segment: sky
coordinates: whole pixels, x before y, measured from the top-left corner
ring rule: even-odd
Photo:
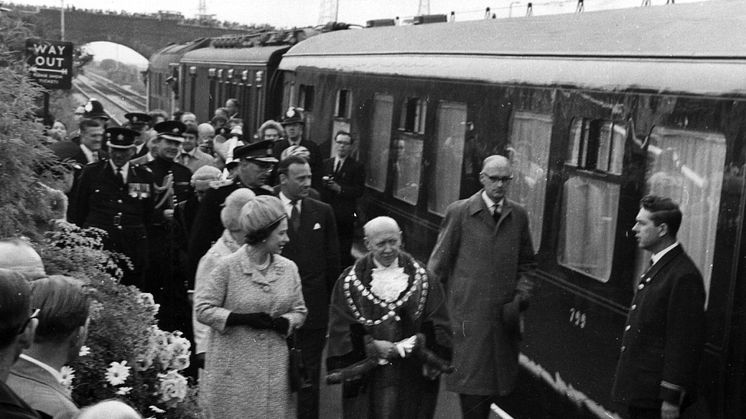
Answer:
[[[320,23],[321,5],[335,0],[205,0],[208,14],[214,14],[217,19],[249,24],[267,23],[277,27],[293,27],[314,26]],[[73,6],[77,8],[152,13],[164,10],[181,12],[185,17],[193,17],[197,12],[199,0],[129,0],[125,2],[109,0],[62,0],[58,2],[49,0],[14,0],[12,2],[40,6]],[[420,2],[428,0],[338,0],[337,21],[362,25],[368,20],[399,17],[405,19],[417,15]],[[487,7],[500,18],[525,16],[528,0],[429,0],[430,14],[449,14],[454,10],[456,21],[483,19]],[[101,45],[91,47],[90,51],[96,55],[96,59],[117,58],[124,62],[139,64],[144,60],[126,47],[115,48],[105,43],[96,43]],[[534,0],[533,5],[533,15],[564,13],[574,13],[578,0]],[[634,7],[639,7],[643,0],[585,0],[585,11]],[[653,6],[663,5],[667,0],[650,0]],[[676,4],[694,2],[702,0],[676,0]]]

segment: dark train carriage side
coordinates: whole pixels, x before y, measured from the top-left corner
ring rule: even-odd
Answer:
[[[184,54],[195,49],[207,47],[210,43],[210,39],[203,38],[182,44],[173,44],[166,47],[151,56],[148,67],[147,106],[147,111],[158,109],[166,111],[171,116],[179,107],[180,92],[179,89],[179,82],[182,78],[179,67],[179,62]]]
[[[641,196],[649,192],[671,196],[681,204],[685,219],[678,237],[703,273],[708,291],[708,339],[701,381],[702,397],[689,412],[694,417],[736,418],[744,416],[744,363],[746,344],[743,214],[746,210],[746,85],[742,76],[746,66],[746,54],[738,45],[720,40],[745,38],[746,6],[734,1],[711,7],[694,4],[573,15],[383,28],[338,32],[312,38],[287,51],[280,66],[284,73],[284,105],[300,105],[308,111],[307,135],[331,154],[333,132],[348,128],[358,140],[359,159],[366,165],[367,196],[362,209],[366,218],[382,214],[394,216],[403,227],[406,248],[424,261],[429,257],[446,205],[479,191],[480,160],[495,152],[512,156],[515,177],[509,195],[527,208],[540,264],[536,277],[541,286],[529,312],[521,359],[524,373],[520,388],[532,408],[531,417],[614,417],[625,414],[610,399],[610,389],[626,315],[636,281],[648,256],[638,249],[630,232]]]
[[[237,98],[240,103],[240,115],[244,122],[244,133],[254,133],[261,123],[268,119],[277,118],[281,113],[279,95],[276,86],[281,86],[280,75],[277,71],[277,67],[284,52],[288,50],[290,44],[272,45],[266,46],[243,42],[241,37],[231,42],[216,38],[211,47],[193,51],[183,56],[181,66],[184,77],[182,84],[184,92],[181,103],[182,109],[196,114],[199,121],[209,121],[215,109],[224,105],[228,98]]]

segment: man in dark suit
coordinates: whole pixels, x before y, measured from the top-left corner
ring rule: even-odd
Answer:
[[[330,298],[333,286],[340,272],[338,236],[332,208],[326,204],[308,197],[311,181],[311,169],[306,160],[299,156],[291,156],[280,162],[278,168],[281,190],[279,194],[288,215],[288,234],[291,241],[283,248],[282,255],[296,262],[301,278],[303,295],[308,311],[308,315],[302,328],[297,331],[297,340],[302,350],[304,362],[310,374],[313,388],[300,390],[298,398],[298,418],[318,418],[319,402],[319,387],[321,356],[325,344]]]
[[[674,419],[680,417],[683,410],[694,400],[698,368],[704,345],[705,321],[704,315],[705,293],[702,276],[693,262],[684,251],[675,237],[683,218],[679,207],[668,198],[649,195],[643,198],[633,229],[640,247],[652,253],[649,269],[643,274],[635,289],[622,339],[622,344],[612,392],[613,400],[627,405],[631,419],[644,419],[651,418]]]
[[[200,259],[220,236],[223,230],[220,214],[225,198],[237,189],[246,187],[250,189],[257,195],[273,195],[273,190],[265,185],[277,160],[272,155],[272,144],[269,140],[235,148],[233,152],[234,160],[238,161],[237,177],[210,188],[203,197],[193,224],[189,240],[188,261],[188,274],[190,289],[193,289],[195,272]]]
[[[280,161],[282,152],[289,147],[296,145],[304,146],[310,152],[309,162],[312,173],[312,186],[317,189],[320,189],[321,183],[321,172],[323,159],[318,146],[315,142],[303,138],[303,134],[305,122],[303,111],[298,108],[290,107],[286,113],[281,123],[286,133],[287,138],[274,142],[273,147],[273,154]]]
[[[323,164],[322,177],[323,184],[322,193],[322,200],[327,203],[333,208],[339,235],[341,259],[342,266],[348,266],[355,262],[351,254],[351,250],[354,238],[354,226],[357,216],[357,199],[361,197],[364,191],[365,172],[362,165],[350,156],[354,141],[349,132],[340,131],[335,134],[336,156],[325,160]]]
[[[135,139],[136,152],[133,158],[134,159],[144,156],[148,153],[149,149],[147,144],[150,138],[149,128],[150,130],[149,122],[151,121],[152,117],[146,113],[136,112],[131,112],[124,115],[128,120],[125,126],[126,127],[138,132],[139,134]]]
[[[50,145],[50,149],[62,158],[72,159],[82,167],[88,164],[97,162],[105,157],[101,151],[102,149],[105,128],[99,121],[92,119],[83,119],[80,124],[80,142],[77,144],[71,141],[61,141]]]
[[[70,204],[71,212],[70,221],[82,227],[96,227],[105,230],[109,236],[103,241],[106,248],[128,256],[133,266],[132,270],[125,267],[122,282],[128,285],[143,286],[142,275],[147,262],[148,244],[145,226],[149,221],[153,210],[153,174],[148,168],[132,166],[129,161],[134,151],[134,138],[137,132],[124,128],[111,128],[106,131],[110,160],[102,160],[84,168],[74,188]]]

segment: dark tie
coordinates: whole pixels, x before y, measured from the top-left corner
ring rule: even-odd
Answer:
[[[300,226],[300,216],[299,211],[297,206],[298,200],[291,200],[290,203],[292,207],[291,212],[291,223],[293,230],[297,232],[299,230]]]
[[[498,222],[501,216],[501,213],[499,204],[495,204],[494,206],[494,210],[492,215],[496,223],[497,222]]]
[[[334,171],[334,175],[335,177],[337,176],[339,171],[341,167],[342,161],[340,160],[338,160],[335,167]]]
[[[121,167],[117,167],[116,170],[116,176],[120,184],[123,185],[125,184],[124,179],[122,172],[122,168]]]

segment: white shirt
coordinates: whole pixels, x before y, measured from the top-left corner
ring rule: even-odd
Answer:
[[[136,145],[136,153],[135,153],[136,155],[139,154],[142,149],[145,145],[145,143],[143,143],[139,145]]]
[[[489,197],[485,191],[483,191],[481,195],[483,200],[487,206],[490,210],[490,214],[493,215],[496,211],[501,210],[504,203],[504,197],[500,202],[496,203]]]
[[[128,177],[129,162],[126,162],[121,168],[121,173],[123,180],[126,185]],[[109,160],[110,167],[112,168],[113,172],[116,176],[117,170],[116,166],[113,162],[112,160]]]
[[[281,200],[286,211],[286,213],[288,217],[288,219],[291,219],[291,216],[293,205],[291,205],[291,200],[282,192],[280,192],[279,196]],[[297,207],[299,214],[301,210],[301,208],[302,200],[298,199],[296,203],[296,207]]]
[[[651,258],[653,265],[657,263],[663,256],[677,246],[679,243],[677,240],[676,242],[669,246],[659,252],[652,255]]]
[[[61,383],[63,378],[59,371],[56,370],[52,367],[47,364],[40,361],[32,357],[22,353],[19,357],[25,360],[38,366],[51,374],[57,381]]]
[[[88,147],[83,144],[80,144],[80,147],[84,154],[86,158],[88,163],[93,163],[98,161],[98,156],[94,155],[94,152],[89,149]]]

